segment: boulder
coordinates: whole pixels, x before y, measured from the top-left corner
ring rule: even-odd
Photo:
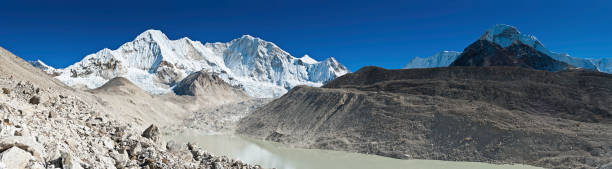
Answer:
[[[62,152],[61,154],[61,158],[62,168],[65,169],[83,169],[83,167],[81,166],[79,161],[70,154],[66,152]]]
[[[44,161],[43,160],[46,156],[44,147],[33,138],[35,137],[27,136],[11,136],[0,140],[0,151],[6,150],[11,148],[13,147],[17,147],[24,150],[29,153],[36,159],[40,161]]]
[[[183,144],[176,143],[175,141],[171,140],[172,141],[168,141],[166,145],[166,149],[170,152],[177,152],[182,150],[186,150]]]
[[[57,113],[54,111],[49,111],[48,114],[48,118],[53,118],[57,117]]]
[[[118,168],[122,168],[126,167],[126,166],[130,159],[127,152],[124,150],[121,152],[116,152],[116,151],[111,153],[111,157],[115,160],[115,166]]]
[[[151,125],[143,132],[142,136],[146,138],[150,139],[154,141],[158,141],[160,136],[161,135],[159,130],[157,126],[153,125]]]
[[[34,97],[30,98],[29,103],[32,104],[36,105],[40,103],[41,101],[41,97],[37,96],[32,96]]]
[[[599,167],[598,169],[612,169],[612,162],[605,164]]]
[[[130,147],[129,153],[130,157],[138,156],[138,153],[139,155],[142,151],[142,147],[140,143],[138,141],[137,143]]]
[[[28,162],[32,157],[30,153],[23,150],[17,147],[14,146],[2,152],[1,156],[0,163],[3,163],[5,168],[10,169],[24,169],[26,166]]]

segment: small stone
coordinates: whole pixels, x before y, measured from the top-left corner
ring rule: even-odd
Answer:
[[[10,94],[10,90],[6,88],[2,88],[3,94],[8,94],[6,95]]]
[[[35,104],[36,105],[40,103],[41,99],[39,96],[33,96],[29,101],[30,104]]]
[[[157,126],[153,125],[151,125],[143,132],[142,136],[146,138],[150,139],[154,141],[158,141],[160,136],[160,132]]]
[[[183,150],[183,145],[181,144],[176,143],[176,142],[172,140],[167,142],[166,147],[169,152],[177,152],[181,150]]]
[[[214,165],[214,169],[224,169],[224,168],[221,162],[215,162]]]
[[[57,117],[57,115],[55,111],[49,111],[48,116],[48,118],[53,118]]]

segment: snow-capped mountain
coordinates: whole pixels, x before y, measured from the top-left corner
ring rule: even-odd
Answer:
[[[549,50],[534,36],[520,33],[517,28],[509,25],[499,24],[490,28],[481,36],[479,40],[489,41],[504,48],[511,46],[513,44],[520,43],[529,46],[542,53],[558,61],[564,62],[572,66],[577,67],[601,71],[601,72],[612,73],[612,59],[608,58],[597,59],[587,58],[581,58],[573,57],[566,53],[556,53]],[[454,58],[447,56],[438,54],[425,58],[420,58],[416,57],[412,60],[404,67],[405,69],[412,68],[420,68],[443,67],[448,66],[462,53],[458,53]],[[453,59],[454,60],[447,63],[449,59]]]
[[[538,48],[543,47],[536,41],[529,40],[525,41],[521,38],[511,39],[517,35],[515,30],[505,30],[498,32],[493,32],[489,31],[481,38],[467,47],[462,53],[450,66],[465,66],[476,67],[499,66],[504,66],[519,67],[531,69],[550,71],[555,72],[575,68],[575,67],[563,62],[554,59],[548,55],[542,52]],[[496,39],[489,39],[489,35],[495,33],[494,38]],[[506,42],[511,41],[510,44]]]
[[[230,85],[241,87],[248,95],[255,97],[277,97],[285,93],[291,88],[298,85],[320,86],[330,80],[349,72],[346,67],[337,62],[334,58],[329,58],[323,61],[317,61],[307,56],[300,58],[294,57],[274,44],[252,36],[246,35],[226,43],[219,42],[206,44],[186,38],[171,40],[159,30],[147,30],[139,35],[132,41],[124,44],[115,50],[105,48],[96,53],[88,55],[80,61],[63,69],[54,70],[59,74],[56,78],[71,86],[82,84],[95,89],[114,77],[125,77],[143,89],[152,93],[159,94],[169,92],[181,80],[190,74],[202,70],[215,73]]]
[[[407,64],[402,69],[422,68],[442,67],[446,67],[449,66],[452,62],[456,60],[457,58],[461,53],[462,52],[450,51],[443,51],[435,54],[431,56],[423,58],[419,57],[415,57]]]

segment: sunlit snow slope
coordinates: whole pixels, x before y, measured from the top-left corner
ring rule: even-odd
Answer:
[[[232,85],[241,87],[248,95],[255,97],[277,97],[285,93],[291,88],[298,85],[320,86],[326,82],[349,72],[346,67],[337,62],[334,58],[329,58],[323,61],[317,61],[306,55],[301,58],[294,57],[273,43],[247,35],[226,43],[206,43],[206,44],[186,38],[171,40],[159,30],[147,30],[139,35],[132,41],[124,44],[115,50],[105,48],[96,53],[88,55],[82,60],[63,69],[55,69],[56,78],[71,86],[84,85],[90,88],[96,88],[115,77],[125,77],[143,89],[152,93],[159,94],[169,92],[174,85],[191,73],[203,70],[218,73],[222,79]]]

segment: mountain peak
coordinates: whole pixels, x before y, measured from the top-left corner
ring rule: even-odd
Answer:
[[[147,41],[153,40],[157,41],[158,40],[168,40],[168,38],[164,33],[159,30],[151,29],[149,29],[140,34],[135,38],[135,40],[142,39],[149,40]]]
[[[251,39],[249,40],[258,39],[260,38],[257,38],[251,35],[245,34],[246,35],[242,35],[240,39]]]
[[[71,86],[83,84],[90,88],[95,88],[101,86],[109,80],[115,77],[125,77],[141,88],[155,94],[167,93],[179,82],[195,71],[205,70],[217,74],[219,78],[232,86],[236,86],[240,88],[250,96],[267,98],[278,97],[294,86],[301,85],[320,86],[324,83],[349,71],[334,59],[328,60],[324,63],[305,64],[296,64],[297,59],[271,42],[249,35],[245,35],[226,43],[222,42],[204,45],[198,41],[192,41],[186,37],[176,40],[171,40],[159,30],[150,29],[143,32],[132,41],[124,44],[115,50],[105,49],[87,56],[82,60],[64,69],[58,69],[58,79]]]
[[[313,64],[319,62],[317,61],[309,56],[310,55],[305,54],[304,56],[300,58],[301,61],[305,63]]]
[[[517,38],[511,43],[505,47],[494,41],[480,39],[468,46],[450,66],[473,66],[477,67],[496,66],[505,66],[529,68],[532,69],[550,71],[554,72],[573,68],[569,64],[554,59],[547,53],[542,52],[541,48],[537,49],[542,45],[531,46],[525,43],[519,42]]]
[[[243,35],[239,38],[235,39],[231,41],[231,43],[238,44],[241,46],[251,46],[253,47],[268,43],[272,44],[274,43],[268,42],[260,38],[249,35]]]
[[[515,43],[522,43],[529,46],[533,47],[543,52],[547,53],[542,44],[538,40],[535,36],[523,34],[515,27],[510,25],[502,24],[498,24],[488,29],[488,30],[483,34],[479,40],[485,40],[493,42],[498,45],[500,45],[503,49]]]

